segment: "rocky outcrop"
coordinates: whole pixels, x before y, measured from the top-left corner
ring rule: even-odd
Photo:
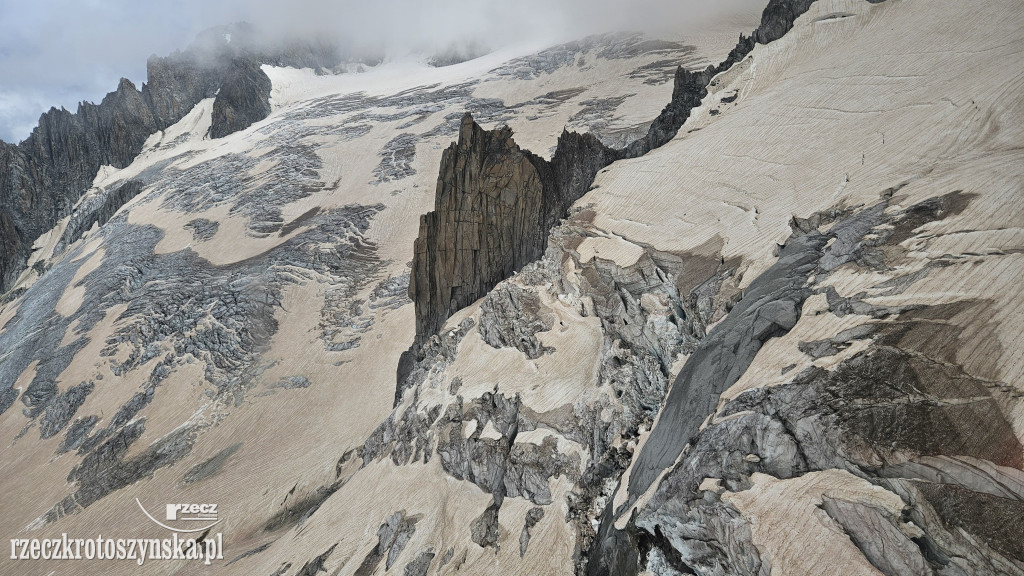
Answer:
[[[123,78],[116,91],[107,95],[100,104],[82,103],[75,114],[63,109],[52,109],[41,116],[39,124],[28,138],[17,146],[0,142],[0,235],[4,239],[0,248],[0,290],[7,290],[21,272],[36,238],[54,226],[58,220],[69,213],[83,192],[87,190],[101,165],[109,165],[120,168],[130,163],[149,135],[166,126],[159,123],[142,94],[130,81]]]
[[[691,72],[681,67],[677,68],[674,80],[673,93],[671,100],[649,127],[646,135],[630,143],[626,148],[626,156],[631,157],[642,156],[651,150],[661,146],[672,139],[689,116],[692,109],[698,106],[707,94],[707,87],[713,77],[733,63],[728,60],[718,66],[710,66],[703,70]],[[745,41],[741,38],[741,45]]]
[[[407,516],[404,510],[395,512],[386,519],[377,530],[378,544],[364,559],[355,572],[356,576],[366,576],[373,574],[380,562],[385,560],[385,570],[389,570],[393,565],[415,532],[419,516]]]
[[[756,44],[766,44],[778,39],[791,29],[795,20],[806,11],[815,0],[771,0],[763,11],[760,26],[749,36],[741,35],[736,46],[732,49],[726,59],[717,65],[709,66],[705,70],[689,71],[681,66],[677,68],[674,80],[673,93],[670,101],[650,126],[646,135],[630,143],[626,148],[627,157],[640,156],[672,139],[688,118],[692,109],[698,106],[707,94],[707,89],[713,77],[728,69],[745,58],[754,48]]]
[[[767,44],[782,37],[792,28],[795,20],[809,9],[815,0],[772,0],[768,4],[762,14],[761,23],[751,36],[752,41],[761,44]]]
[[[484,131],[468,113],[462,119],[458,140],[443,153],[434,210],[420,218],[420,232],[415,244],[409,293],[416,306],[416,340],[413,348],[403,356],[399,369],[399,379],[403,381],[416,360],[423,358],[419,350],[428,338],[436,334],[452,314],[488,293],[496,285],[542,255],[547,245],[548,232],[565,214],[570,205],[585,193],[597,172],[621,156],[591,135],[563,132],[551,160],[547,161],[517,146],[508,127]]]
[[[267,117],[270,112],[269,98],[271,89],[271,80],[261,69],[257,61],[250,58],[238,58],[233,60],[213,104],[210,134],[211,138],[219,138],[244,129],[254,123]]]
[[[151,56],[147,62],[147,83],[142,86],[142,96],[161,129],[172,125],[183,117],[202,99],[214,96],[219,85],[222,69],[206,58],[200,58],[191,51],[173,53],[166,57]]]

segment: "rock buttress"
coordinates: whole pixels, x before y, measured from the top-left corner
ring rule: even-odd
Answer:
[[[244,129],[268,116],[271,109],[269,98],[272,86],[269,78],[262,70],[257,60],[242,57],[233,61],[213,104],[210,134],[211,138],[219,138]]]
[[[475,301],[502,279],[509,276],[526,262],[543,242],[540,223],[544,192],[540,174],[528,157],[514,142],[511,130],[505,127],[492,131],[483,130],[467,113],[462,120],[458,142],[450,146],[443,154],[433,211],[421,217],[419,236],[415,242],[410,292],[417,309],[416,327],[417,341],[437,332],[451,313]]]
[[[482,129],[468,113],[462,119],[458,140],[443,153],[437,186],[434,211],[421,216],[419,234],[415,246],[409,293],[416,306],[416,334],[414,346],[403,356],[399,366],[399,386],[395,397],[399,399],[404,388],[401,383],[417,359],[418,351],[425,341],[437,333],[452,314],[487,294],[495,285],[542,255],[547,245],[548,232],[564,215],[570,205],[587,191],[598,171],[620,157],[621,153],[604,146],[593,135],[562,132],[552,159],[548,161],[518,147],[508,126],[489,131]]]

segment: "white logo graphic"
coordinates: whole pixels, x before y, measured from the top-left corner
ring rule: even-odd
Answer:
[[[166,505],[166,521],[183,523],[177,527],[160,521],[145,509],[137,497],[136,499],[138,506],[149,519],[158,525],[172,531],[182,533],[193,533],[208,530],[220,522],[218,517],[216,504],[201,504],[175,503]],[[197,523],[202,525],[197,528],[193,528]]]

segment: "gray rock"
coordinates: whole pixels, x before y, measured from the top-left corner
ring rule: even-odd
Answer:
[[[267,117],[270,112],[269,98],[271,89],[271,81],[262,70],[257,60],[249,58],[236,58],[231,63],[221,84],[213,105],[210,133],[211,138],[219,138],[246,128],[252,124]]]
[[[523,528],[521,532],[519,541],[520,545],[520,557],[525,556],[530,541],[532,528],[543,518],[545,513],[543,508],[535,507],[528,511],[525,519]]]
[[[462,119],[458,143],[452,144],[443,154],[434,211],[421,217],[419,236],[415,243],[410,295],[416,306],[416,341],[410,353],[417,359],[422,359],[421,347],[454,312],[484,296],[499,282],[542,255],[546,246],[548,232],[564,215],[570,204],[585,193],[597,172],[617,157],[617,153],[603,145],[592,135],[563,132],[550,162],[518,148],[508,127],[490,131],[483,130],[468,113]],[[399,381],[404,380],[408,372],[400,372]],[[409,367],[406,361],[399,369]]]
[[[323,553],[305,563],[296,574],[296,576],[315,576],[321,572],[326,572],[325,563],[338,544],[334,544]]]
[[[499,530],[498,515],[500,507],[500,503],[493,501],[478,518],[472,522],[470,528],[472,541],[483,548],[492,547],[497,551],[498,547]]]
[[[881,509],[867,505],[827,497],[823,497],[822,508],[832,519],[839,523],[868,560],[885,576],[928,576],[934,573],[917,544],[899,528],[900,522],[898,518],[892,518]]]
[[[406,565],[403,572],[404,576],[426,576],[435,555],[433,551],[429,550],[420,553],[419,555]]]
[[[482,302],[478,329],[483,340],[494,348],[509,347],[517,348],[529,358],[535,359],[546,353],[554,352],[553,348],[543,346],[536,337],[537,332],[551,330],[553,323],[554,314],[542,310],[540,301],[536,294],[522,289],[514,284],[504,283],[488,294]]]
[[[389,570],[403,550],[415,531],[415,526],[419,519],[418,516],[407,517],[404,511],[397,511],[389,516],[380,526],[377,531],[378,543],[375,547],[364,559],[354,574],[358,576],[368,576],[374,573],[381,560],[385,560],[385,570]]]
[[[219,228],[219,222],[203,218],[195,218],[186,223],[184,227],[192,231],[194,240],[199,241],[204,241],[212,239],[216,234]]]

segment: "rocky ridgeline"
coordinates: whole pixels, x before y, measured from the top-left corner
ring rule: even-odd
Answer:
[[[176,123],[204,98],[216,97],[210,136],[217,138],[245,128],[269,115],[270,79],[259,69],[261,64],[288,65],[322,70],[336,67],[344,60],[335,46],[314,41],[265,45],[248,25],[238,24],[215,28],[201,34],[187,50],[164,57],[151,57],[147,64],[147,81],[140,90],[130,81],[123,78],[115,91],[107,94],[99,104],[82,102],[76,112],[53,108],[43,114],[30,136],[17,145],[0,142],[0,293],[9,290],[23,270],[34,241],[72,211],[73,207],[89,188],[101,165],[123,168],[132,162],[150,135]]]
[[[671,100],[649,127],[647,134],[621,149],[611,149],[592,135],[563,131],[550,162],[517,147],[507,126],[488,131],[476,124],[468,113],[462,119],[458,142],[451,145],[442,156],[434,210],[421,217],[419,235],[415,244],[410,296],[416,306],[416,334],[413,346],[403,355],[399,363],[396,406],[408,385],[406,379],[418,361],[424,360],[423,345],[440,330],[451,315],[487,294],[489,290],[544,254],[549,232],[566,215],[568,208],[588,191],[598,171],[616,160],[641,156],[673,139],[694,108],[699,106],[713,77],[747,56],[756,44],[772,42],[791,29],[796,18],[807,10],[814,0],[771,0],[763,12],[761,24],[750,37],[742,35],[724,62],[693,73],[678,66]]]

